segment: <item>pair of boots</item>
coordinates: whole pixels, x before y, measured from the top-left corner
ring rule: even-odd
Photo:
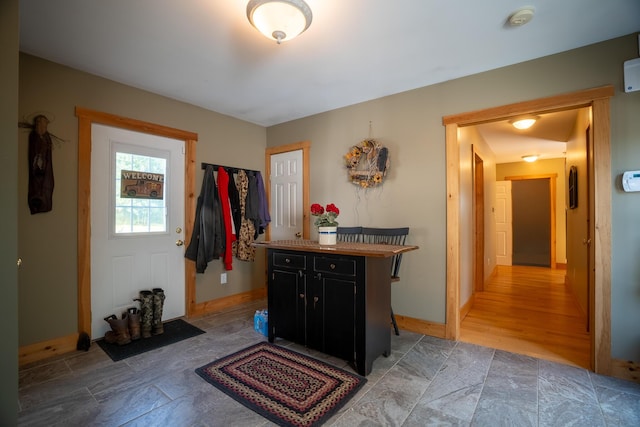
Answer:
[[[141,338],[148,338],[152,335],[158,335],[164,332],[162,321],[163,308],[165,297],[164,291],[160,288],[154,288],[153,291],[140,291],[140,298],[133,300],[140,302],[140,310],[133,307],[129,308],[122,314],[122,318],[118,319],[116,315],[113,314],[103,319],[110,324],[112,330],[105,333],[105,341],[109,343],[115,343],[119,345],[124,345]]]
[[[158,335],[164,332],[162,320],[163,307],[165,299],[165,295],[163,289],[159,288],[155,288],[151,291],[146,290],[140,291],[140,298],[133,300],[140,302],[140,310],[141,322],[140,320],[142,338],[147,338],[153,335]]]
[[[119,345],[124,345],[140,338],[140,316],[139,311],[135,308],[130,308],[122,314],[122,318],[120,320],[113,314],[103,319],[108,322],[112,329],[111,331],[106,332],[104,339],[108,343],[115,343]]]

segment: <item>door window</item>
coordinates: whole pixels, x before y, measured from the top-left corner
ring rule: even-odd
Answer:
[[[112,158],[114,163],[112,180],[113,198],[111,234],[116,236],[167,233],[167,193],[166,182],[168,153],[158,150],[153,153],[143,153],[122,144],[115,143],[112,149]]]

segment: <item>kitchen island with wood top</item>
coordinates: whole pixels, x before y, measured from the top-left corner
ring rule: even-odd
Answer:
[[[321,245],[311,240],[281,240],[283,241],[257,242],[253,246],[266,248],[268,260],[268,338],[271,343],[277,338],[285,339],[351,362],[358,373],[367,376],[371,371],[373,361],[381,354],[386,357],[390,354],[391,338],[390,318],[391,302],[391,260],[394,255],[418,249],[418,246],[353,243],[339,242],[335,245]]]

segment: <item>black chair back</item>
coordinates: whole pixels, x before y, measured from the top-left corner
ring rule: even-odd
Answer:
[[[362,229],[363,243],[399,245],[404,245],[409,231],[409,227],[391,228],[379,228],[363,227]],[[393,282],[399,280],[399,271],[402,258],[402,254],[398,254],[392,257],[392,265],[391,276]]]
[[[337,240],[341,242],[347,242],[362,243],[362,231],[363,227],[359,226],[349,227],[340,227],[340,225],[337,229]]]

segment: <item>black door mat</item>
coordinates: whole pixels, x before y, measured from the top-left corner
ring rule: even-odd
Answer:
[[[124,345],[112,344],[108,343],[101,339],[96,342],[113,361],[118,361],[162,347],[171,344],[205,333],[206,332],[196,327],[181,319],[163,323],[164,333],[159,335],[155,335],[148,338],[141,338]]]

